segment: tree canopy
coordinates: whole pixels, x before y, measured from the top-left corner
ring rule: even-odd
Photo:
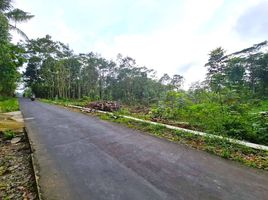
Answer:
[[[23,48],[19,45],[15,45],[10,42],[11,40],[10,30],[15,30],[23,36],[27,38],[26,34],[21,31],[21,30],[17,28],[16,24],[19,23],[24,22],[34,17],[28,13],[21,10],[13,7],[11,0],[0,0],[0,95],[7,96],[13,95],[16,88],[16,84],[19,79],[20,75],[17,69],[24,64],[25,59],[23,57]]]

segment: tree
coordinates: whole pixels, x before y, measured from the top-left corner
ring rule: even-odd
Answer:
[[[221,94],[224,89],[228,89],[232,91],[232,92],[236,91],[241,96],[245,97],[249,95],[257,97],[264,97],[267,93],[267,53],[264,53],[263,48],[267,46],[267,41],[265,41],[254,45],[248,48],[226,55],[225,56],[223,48],[218,48],[210,52],[209,62],[204,66],[208,67],[207,80],[209,84],[211,90],[219,94]]]
[[[66,97],[69,92],[67,91],[66,86],[62,86],[62,79],[66,81],[66,76],[70,78],[69,73],[69,69],[65,69],[63,60],[68,58],[72,56],[72,52],[68,46],[58,41],[54,42],[48,34],[43,38],[38,38],[34,40],[29,40],[23,45],[26,50],[26,55],[25,55],[28,60],[26,70],[24,73],[24,78],[27,87],[31,87],[32,91],[38,96],[43,97],[54,97],[58,96],[62,97]]]
[[[164,85],[169,85],[171,83],[171,79],[169,75],[165,73],[159,80],[160,83]]]
[[[209,54],[209,58],[208,63],[205,64],[206,67],[208,67],[207,78],[208,81],[210,85],[211,89],[217,93],[219,93],[223,85],[224,77],[224,65],[221,61],[224,56],[225,52],[225,51],[223,48],[219,47],[210,52]]]
[[[256,64],[259,66],[256,70],[256,76],[257,78],[259,91],[258,92],[260,96],[267,96],[268,94],[268,53],[264,53],[266,54],[262,54]]]
[[[173,88],[178,91],[182,86],[183,84],[183,80],[184,80],[183,76],[175,74],[176,75],[173,75],[171,82],[172,83],[170,83]]]
[[[0,0],[0,95],[10,96],[13,95],[16,88],[16,83],[19,78],[19,74],[17,70],[23,63],[26,60],[22,57],[23,49],[20,45],[15,45],[10,42],[11,38],[8,30],[14,29],[18,31],[25,36],[25,34],[14,25],[10,24],[12,22],[16,23],[26,21],[32,18],[33,16],[19,9],[14,9],[11,3],[11,0]]]
[[[26,34],[16,26],[17,24],[18,23],[25,22],[33,18],[34,16],[29,13],[24,11],[17,8],[13,8],[11,0],[0,0],[0,16],[5,18],[8,22],[8,26],[10,30],[14,30],[16,31],[25,38],[28,39]],[[15,24],[12,24],[13,23]]]
[[[224,71],[226,78],[226,86],[230,88],[231,89],[236,89],[237,91],[241,90],[245,83],[245,75],[246,71],[244,59],[234,57],[236,58],[230,58],[232,59],[228,60],[226,67]]]
[[[24,58],[22,57],[23,49],[17,46],[10,43],[5,43],[7,44],[1,44],[0,47],[0,96],[11,96],[13,95],[16,88],[16,83],[19,79],[19,74],[17,70],[17,68],[21,66],[24,62]]]

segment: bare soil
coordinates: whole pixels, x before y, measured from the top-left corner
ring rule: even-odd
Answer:
[[[31,152],[29,144],[24,132],[16,135],[22,139],[16,144],[12,144],[10,140],[3,140],[3,134],[0,133],[0,199],[6,200],[13,199],[33,200],[37,199],[35,180],[32,167],[31,158]]]
[[[36,192],[36,186],[34,174],[32,166],[31,157],[31,151],[29,143],[25,133],[23,129],[23,120],[20,112],[14,112],[10,113],[0,113],[0,200],[34,200],[39,198]],[[4,131],[9,131],[15,134],[15,139],[9,141],[4,135]]]

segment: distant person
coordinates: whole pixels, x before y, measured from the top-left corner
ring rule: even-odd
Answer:
[[[34,101],[35,99],[35,94],[32,94],[31,96],[31,100]]]

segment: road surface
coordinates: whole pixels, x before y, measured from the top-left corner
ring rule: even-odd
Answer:
[[[66,109],[36,101],[32,102],[27,99],[20,99],[20,107],[25,119],[30,139],[33,145],[40,178],[39,182],[43,199],[51,200],[56,199],[98,200],[166,200],[219,199],[246,199],[251,200],[255,199],[262,200],[268,199],[268,173],[261,170],[256,170],[243,166],[238,163],[226,160],[198,150],[192,149],[183,145],[177,144],[112,123],[106,122],[77,112],[73,112]]]

